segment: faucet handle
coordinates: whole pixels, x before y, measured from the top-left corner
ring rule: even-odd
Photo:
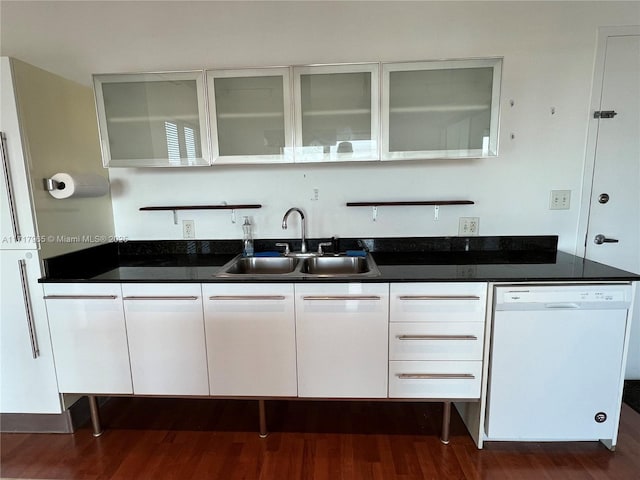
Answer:
[[[324,254],[323,249],[323,247],[330,247],[332,246],[332,242],[321,242],[318,244],[318,248],[317,253],[321,255]]]
[[[276,243],[275,246],[278,247],[285,247],[284,254],[285,256],[290,254],[290,248],[289,243]]]

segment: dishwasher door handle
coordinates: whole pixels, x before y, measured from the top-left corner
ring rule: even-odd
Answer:
[[[579,309],[580,307],[581,306],[575,303],[549,303],[544,305],[545,309]]]

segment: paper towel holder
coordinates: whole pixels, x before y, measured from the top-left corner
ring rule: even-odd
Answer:
[[[55,180],[52,178],[45,178],[43,179],[44,189],[47,191],[61,190],[65,189],[66,186],[64,182],[59,182]]]

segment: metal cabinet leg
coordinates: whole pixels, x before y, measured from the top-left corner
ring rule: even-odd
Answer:
[[[102,435],[103,431],[101,426],[99,409],[96,396],[89,395],[88,397],[90,412],[91,419],[93,430],[93,436],[98,437]]]
[[[446,400],[443,404],[442,426],[441,441],[445,445],[449,444],[450,427],[451,407],[451,402]]]
[[[268,434],[266,423],[265,400],[260,399],[259,401],[259,434],[260,438],[267,438]]]

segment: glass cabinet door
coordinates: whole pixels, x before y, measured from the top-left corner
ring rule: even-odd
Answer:
[[[379,160],[379,101],[379,64],[330,65],[294,67],[295,141],[295,162],[374,160]]]
[[[290,75],[288,67],[255,69],[207,71],[209,102],[209,110],[214,163],[244,163],[293,162],[292,153],[292,136],[290,94]]]
[[[478,60],[461,60],[383,64],[382,112],[382,160],[392,160],[461,157],[484,157],[497,155],[499,103],[501,69],[502,59],[482,59]]]
[[[204,78],[203,71],[142,74],[93,75],[94,84],[104,166],[111,167],[180,166],[209,165],[209,159]]]

